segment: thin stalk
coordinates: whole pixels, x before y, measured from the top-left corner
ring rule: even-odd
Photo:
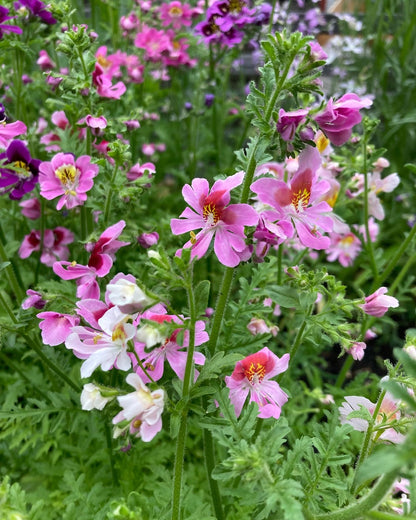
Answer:
[[[415,518],[414,516],[410,516],[399,514],[401,515],[386,512],[378,511],[370,511],[364,514],[365,518],[379,520],[414,520]]]
[[[118,171],[119,165],[116,163],[114,167],[107,194],[105,202],[104,211],[104,223],[107,224],[111,207],[111,203],[113,192],[113,185],[115,181]]]
[[[40,237],[39,252],[40,250],[39,256],[39,260],[36,267],[34,283],[37,284],[38,282],[40,267],[41,263],[40,258],[42,254],[43,249],[44,237],[46,226],[46,201],[42,196],[40,202],[41,206],[40,217]]]
[[[268,33],[270,34],[272,33],[274,16],[275,9],[277,1],[275,0],[273,0],[272,3],[272,8],[271,10],[269,24],[268,29]]]
[[[375,261],[373,244],[371,239],[369,227],[369,205],[368,201],[369,193],[368,178],[367,155],[367,138],[368,137],[364,136],[363,141],[363,162],[364,184],[364,222],[366,233],[366,245],[367,251],[369,255],[371,266],[373,273],[373,275],[376,279],[378,272],[377,266]]]
[[[107,421],[104,421],[104,427],[107,447],[107,451],[109,456],[111,471],[113,486],[117,488],[119,484],[118,477],[115,466],[113,450],[113,444],[111,432],[110,428]]]
[[[408,271],[411,266],[416,260],[416,253],[414,253],[407,261],[398,274],[395,279],[393,283],[390,285],[389,290],[389,295],[393,295],[397,287],[400,283]]]
[[[231,287],[234,272],[233,268],[228,267],[225,271],[223,277],[222,283],[218,294],[210,337],[208,348],[212,356],[215,352],[216,347],[221,328],[222,322]]]
[[[6,299],[5,299],[3,295],[3,291],[0,291],[0,303],[3,309],[5,309],[7,313],[13,322],[13,323],[18,324],[18,321],[12,310],[8,304]]]
[[[282,279],[282,263],[283,251],[283,247],[281,243],[278,247],[277,252],[277,285],[281,285]]]
[[[181,413],[180,425],[177,440],[174,467],[172,506],[172,520],[179,520],[181,517],[180,509],[181,503],[181,496],[183,476],[184,456],[185,450],[187,427],[188,402]],[[193,273],[191,269],[187,288],[190,317],[189,337],[189,341],[185,371],[182,390],[182,399],[186,401],[189,399],[190,391],[193,380],[194,368],[193,360],[195,345],[195,338],[196,310],[195,298],[193,290]]]
[[[351,368],[354,362],[353,356],[349,355],[345,360],[340,372],[339,373],[335,383],[335,387],[340,388],[341,388],[346,378],[346,376],[348,372]]]
[[[4,247],[2,237],[4,236],[2,232],[0,235],[0,260],[5,263],[10,262],[4,269],[5,272],[8,279],[9,284],[11,288],[14,293],[15,297],[19,303],[23,299],[25,295],[17,279],[16,274],[14,270],[14,266],[11,263],[8,257]]]
[[[213,470],[215,466],[215,454],[214,445],[211,433],[208,429],[205,428],[203,433],[204,455],[206,469],[208,476],[208,480],[210,488],[213,505],[214,506],[215,516],[217,520],[221,520],[225,519],[222,504],[221,495],[219,489],[218,482],[211,477]]]
[[[395,472],[387,473],[380,477],[375,486],[371,489],[367,495],[363,497],[354,504],[338,510],[331,512],[317,515],[306,512],[305,516],[307,520],[356,520],[360,518],[370,510],[378,505],[384,498],[389,491],[395,480],[397,477],[399,471]]]

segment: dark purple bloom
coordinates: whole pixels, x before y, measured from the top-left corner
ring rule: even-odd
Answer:
[[[4,152],[0,154],[0,163],[13,166],[15,169],[4,168],[0,167],[0,193],[9,193],[9,197],[14,200],[19,200],[27,193],[33,190],[38,181],[38,171],[41,160],[31,158],[30,152],[24,143],[19,140],[13,140]]]
[[[52,25],[57,23],[57,21],[47,9],[47,6],[40,0],[19,0],[20,4],[28,9],[34,16],[38,16],[43,22],[47,24]]]
[[[8,16],[10,10],[6,8],[7,7],[0,6],[0,40],[3,36],[3,34],[9,32],[13,32],[17,34],[21,34],[22,33],[22,29],[20,27],[13,25],[4,24],[5,21],[15,18],[16,17],[12,17]]]
[[[213,103],[215,98],[215,95],[211,93],[207,93],[205,96],[205,106],[208,107],[212,106]]]

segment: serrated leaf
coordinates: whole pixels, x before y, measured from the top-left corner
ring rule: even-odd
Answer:
[[[210,280],[202,280],[197,286],[194,294],[196,305],[196,310],[197,316],[204,314],[207,307],[208,307],[208,303],[210,291]]]
[[[297,309],[300,305],[299,296],[297,290],[294,288],[286,286],[278,286],[269,290],[269,294],[272,299],[278,304],[283,307],[288,308],[293,308]]]

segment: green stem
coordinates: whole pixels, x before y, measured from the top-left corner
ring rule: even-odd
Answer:
[[[0,261],[6,263],[10,263],[5,268],[6,275],[10,286],[13,291],[16,298],[18,302],[22,301],[25,295],[23,291],[18,282],[13,266],[8,257],[3,244],[3,240],[1,238],[4,236],[2,232],[0,235]]]
[[[366,518],[378,520],[414,520],[415,518],[414,516],[410,517],[410,516],[399,514],[401,515],[386,512],[378,511],[370,511],[364,514]]]
[[[104,223],[107,224],[111,207],[111,201],[113,193],[113,186],[117,175],[118,169],[119,167],[117,163],[114,165],[114,169],[111,178],[105,202],[104,211]]]
[[[12,310],[8,304],[6,299],[5,299],[3,295],[3,291],[0,291],[0,303],[3,309],[5,309],[7,313],[13,322],[13,323],[18,324],[18,321]]]
[[[118,478],[115,466],[113,450],[113,444],[111,432],[110,428],[108,424],[108,421],[104,421],[104,425],[106,441],[108,454],[109,456],[111,471],[113,486],[117,487],[119,484]]]
[[[366,246],[370,259],[371,266],[373,273],[373,275],[376,279],[378,272],[377,266],[375,261],[373,244],[371,239],[369,227],[369,207],[368,200],[369,192],[368,179],[367,156],[367,136],[364,136],[362,141],[363,143],[363,162],[364,184],[364,222],[366,233]]]
[[[190,316],[189,337],[189,341],[185,371],[182,392],[182,399],[186,404],[181,414],[179,432],[178,431],[174,469],[172,507],[172,520],[179,520],[181,516],[180,510],[184,460],[187,429],[188,403],[191,387],[193,382],[194,368],[193,360],[195,345],[195,338],[196,310],[195,298],[193,290],[193,275],[192,264],[187,288],[189,310]]]
[[[415,253],[408,259],[405,265],[404,265],[392,284],[390,285],[389,290],[389,295],[393,295],[397,287],[400,283],[413,263],[416,261],[416,253]]]
[[[216,347],[221,327],[223,318],[231,287],[234,272],[233,268],[228,267],[224,273],[222,282],[221,287],[218,294],[210,337],[208,348],[212,356],[215,352]]]
[[[215,466],[215,454],[214,445],[211,432],[205,428],[203,433],[204,455],[206,471],[208,476],[208,480],[210,488],[212,501],[215,513],[216,520],[221,520],[225,519],[224,513],[223,511],[221,495],[219,489],[218,482],[212,478],[212,472]]]
[[[305,516],[307,520],[356,520],[360,518],[370,510],[378,505],[383,499],[389,491],[397,476],[398,472],[393,472],[382,475],[377,483],[370,491],[367,495],[363,497],[354,504],[332,512],[316,515],[307,511]]]
[[[277,254],[277,285],[279,285],[280,287],[282,280],[282,263],[283,251],[283,247],[281,243],[278,247]]]
[[[339,373],[335,383],[335,387],[340,388],[341,388],[346,378],[346,376],[348,372],[352,366],[354,362],[353,356],[349,355],[345,360],[340,372]]]
[[[416,234],[416,225],[414,225],[408,235],[394,255],[391,259],[383,272],[378,277],[377,275],[373,284],[373,288],[378,288],[389,276],[406,251]]]

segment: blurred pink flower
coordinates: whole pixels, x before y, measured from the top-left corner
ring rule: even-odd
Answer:
[[[0,121],[0,147],[7,148],[9,141],[15,137],[19,135],[27,133],[27,127],[23,122],[19,121],[14,122],[8,124]]]
[[[182,4],[180,1],[174,0],[167,3],[163,3],[160,8],[160,18],[162,21],[162,26],[166,26],[171,25],[175,29],[179,29],[183,26],[190,26],[192,22],[193,11],[191,7],[187,4]]]
[[[390,307],[395,308],[399,307],[399,302],[395,297],[384,295],[389,290],[385,287],[381,287],[371,295],[365,298],[365,303],[358,305],[366,314],[377,317],[381,317],[387,312]]]
[[[290,356],[286,353],[280,359],[266,347],[256,353],[248,356],[237,363],[232,375],[225,377],[226,384],[230,391],[230,399],[235,409],[236,417],[240,415],[244,403],[250,392],[250,402],[256,402],[259,406],[259,412],[258,417],[263,418],[273,417],[276,419],[280,418],[281,408],[287,401],[288,397],[286,394],[275,381],[270,381],[271,378],[287,370]]]
[[[366,344],[363,342],[354,342],[351,347],[351,348],[346,351],[352,356],[354,360],[360,361],[363,359],[364,355],[364,351],[366,348]]]
[[[47,303],[39,292],[30,289],[26,291],[27,298],[23,301],[21,305],[22,309],[26,310],[30,308],[35,308],[39,310],[43,309]]]
[[[359,254],[362,248],[360,239],[351,232],[343,233],[337,233],[333,232],[328,234],[332,244],[325,250],[327,256],[327,260],[331,262],[337,260],[344,268],[352,265],[355,259]]]
[[[22,208],[21,213],[28,218],[32,220],[35,220],[41,217],[41,206],[40,202],[38,198],[32,198],[27,200],[26,200],[19,203],[19,206]]]
[[[41,257],[40,256],[40,261],[44,264],[50,267],[58,260],[66,260],[69,256],[69,251],[66,245],[72,243],[74,239],[74,236],[72,232],[66,228],[62,227],[58,227],[53,230],[46,229],[44,232]],[[20,258],[24,259],[29,257],[34,252],[40,250],[41,240],[41,233],[37,230],[32,230],[30,234],[25,236],[18,252]]]

